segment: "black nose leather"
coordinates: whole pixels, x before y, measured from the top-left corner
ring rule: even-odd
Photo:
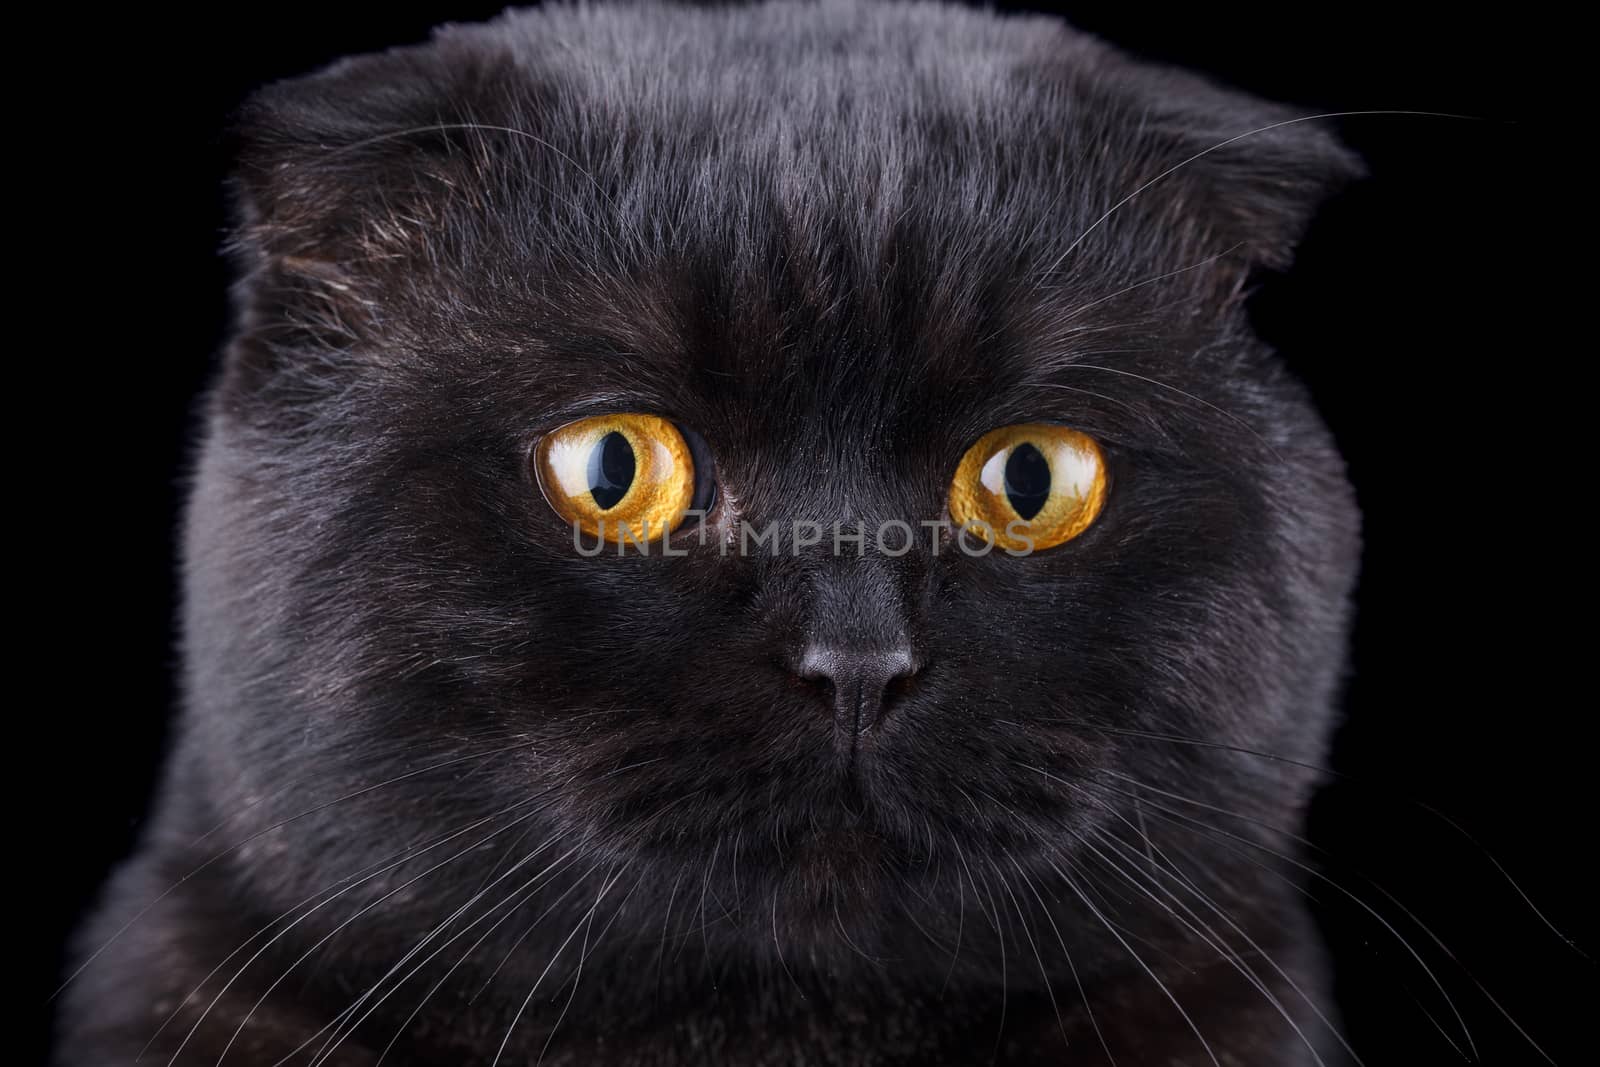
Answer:
[[[903,645],[887,648],[830,646],[813,644],[806,647],[797,666],[797,673],[803,678],[825,684],[830,690],[836,740],[853,749],[856,736],[871,728],[883,714],[888,686],[916,673],[916,663],[910,648]]]

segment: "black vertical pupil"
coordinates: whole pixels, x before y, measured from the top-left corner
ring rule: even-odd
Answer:
[[[1007,460],[1004,470],[1004,486],[1007,497],[1014,510],[1023,520],[1030,520],[1042,510],[1049,498],[1051,479],[1049,462],[1036,447],[1024,442],[1013,450]]]
[[[635,455],[627,439],[621,432],[613,431],[601,438],[590,454],[587,473],[591,494],[597,506],[603,510],[613,508],[626,494],[635,476]]]

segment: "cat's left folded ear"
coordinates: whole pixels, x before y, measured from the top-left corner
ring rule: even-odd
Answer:
[[[1144,150],[1127,152],[1127,158],[1140,161],[1140,169],[1126,176],[1124,189],[1107,214],[1111,216],[1143,200],[1132,213],[1167,212],[1167,233],[1183,238],[1197,259],[1209,252],[1217,257],[1211,289],[1225,299],[1238,296],[1255,269],[1284,269],[1318,211],[1328,199],[1367,173],[1363,160],[1334,136],[1331,115],[1282,106],[1217,84],[1203,76],[1177,69],[1157,70],[1089,41],[1079,40],[1053,75],[1071,80],[1082,99],[1102,101],[1105,110]]]

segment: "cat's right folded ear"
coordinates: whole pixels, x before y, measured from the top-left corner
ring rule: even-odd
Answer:
[[[256,92],[240,109],[230,129],[228,147],[234,160],[232,245],[256,321],[279,317],[344,332],[359,332],[370,297],[388,277],[429,254],[431,244],[447,238],[452,219],[443,213],[454,198],[444,194],[464,187],[464,172],[483,163],[483,129],[502,121],[512,79],[504,76],[505,58],[492,52],[455,53],[436,44],[352,58],[310,75],[272,84]]]

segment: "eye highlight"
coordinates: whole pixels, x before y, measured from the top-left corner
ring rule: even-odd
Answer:
[[[1105,461],[1094,438],[1066,427],[1042,423],[1028,423],[999,428],[984,435],[963,455],[949,490],[948,509],[956,528],[966,527],[1005,550],[1021,553],[1054,547],[1078,536],[1093,523],[1103,507],[1106,493]]]
[[[682,430],[660,417],[641,414],[615,414],[582,419],[545,434],[536,447],[533,462],[537,482],[547,502],[563,519],[578,526],[584,534],[619,543],[627,539],[643,542],[659,540],[680,526],[691,507],[708,508],[713,487],[709,469],[697,472],[696,453],[704,457],[704,447],[694,448]]]

